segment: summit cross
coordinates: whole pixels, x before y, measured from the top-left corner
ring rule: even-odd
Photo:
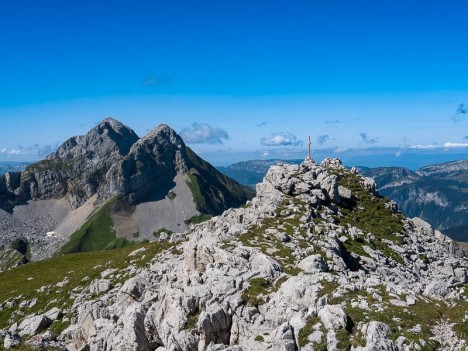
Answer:
[[[308,136],[308,154],[307,159],[311,159],[311,138],[312,137]]]

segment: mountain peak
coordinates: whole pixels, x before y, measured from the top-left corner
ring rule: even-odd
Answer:
[[[176,133],[174,129],[172,129],[169,125],[165,124],[160,124],[147,134],[149,135],[159,135],[159,134],[171,136],[175,136],[180,138],[180,136]]]
[[[131,130],[130,128],[126,126],[121,122],[117,120],[112,117],[108,117],[100,122],[97,126],[98,129],[111,129],[115,131],[125,130],[123,129]],[[94,128],[90,131],[91,132]]]
[[[135,147],[140,147],[136,145],[158,145],[166,148],[171,145],[176,147],[176,149],[185,149],[185,144],[183,140],[171,127],[166,124],[160,124],[143,137],[136,143]]]
[[[127,154],[132,146],[139,138],[133,130],[110,116],[102,121],[83,136],[72,137],[60,146],[55,152],[48,156],[48,159],[59,158],[73,159],[91,155],[99,155],[103,157],[109,156],[116,153],[122,156]]]

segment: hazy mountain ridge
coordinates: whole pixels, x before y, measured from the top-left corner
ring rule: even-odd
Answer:
[[[460,241],[468,241],[468,218],[466,214],[468,210],[468,160],[457,161],[423,167],[415,172],[400,167],[370,169],[366,168],[360,168],[364,175],[374,177],[381,194],[397,202],[401,210],[410,217],[420,217],[428,221],[435,227],[446,232],[454,239]]]
[[[14,162],[4,161],[0,161],[0,175],[2,175],[8,172],[18,172],[23,170],[31,163],[29,162]]]

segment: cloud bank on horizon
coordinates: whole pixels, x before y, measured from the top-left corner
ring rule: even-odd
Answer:
[[[57,143],[49,145],[43,145],[35,144],[32,146],[26,146],[20,145],[15,148],[4,148],[0,149],[0,156],[5,156],[6,159],[14,159],[15,157],[26,156],[30,156],[35,157],[42,158],[48,155],[57,149],[59,145],[58,141]]]

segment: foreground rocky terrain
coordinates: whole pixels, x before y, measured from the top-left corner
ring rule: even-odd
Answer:
[[[254,195],[252,190],[221,174],[208,163],[196,155],[168,125],[160,125],[140,139],[133,130],[112,118],[107,118],[85,135],[70,138],[44,160],[30,165],[23,172],[9,172],[0,177],[0,248],[9,249],[13,242],[20,239],[29,246],[26,259],[35,260],[49,257],[60,249],[62,253],[85,251],[123,246],[132,241],[152,240],[161,231],[185,231],[191,224],[206,216],[219,214],[228,208],[242,205]],[[0,262],[12,261],[3,257],[0,250]]]
[[[373,180],[359,175],[356,170],[346,170],[337,159],[325,159],[320,166],[308,159],[299,165],[282,164],[271,167],[261,184],[257,184],[257,196],[241,208],[229,210],[182,233],[164,234],[155,242],[139,247],[85,254],[68,255],[20,267],[0,275],[0,282],[9,292],[1,292],[0,335],[6,348],[23,343],[42,349],[53,348],[72,350],[325,350],[468,350],[468,261],[463,252],[453,241],[419,218],[408,219],[398,212],[396,204],[378,196]]]

